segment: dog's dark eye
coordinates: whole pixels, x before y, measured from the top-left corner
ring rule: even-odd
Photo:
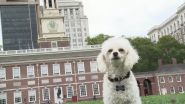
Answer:
[[[110,49],[109,48],[108,52],[112,52],[114,50]]]
[[[119,51],[120,52],[124,52],[124,49],[120,48]]]

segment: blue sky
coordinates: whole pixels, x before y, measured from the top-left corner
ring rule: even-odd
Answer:
[[[108,34],[109,35],[118,36],[125,35],[126,37],[137,36],[146,36],[147,33],[150,28],[161,23],[169,17],[174,14],[179,6],[185,2],[185,0],[81,0],[84,6],[84,12],[85,14],[88,18],[90,34],[91,37],[95,36],[100,33]],[[1,35],[1,31],[0,34],[0,43],[2,42]]]

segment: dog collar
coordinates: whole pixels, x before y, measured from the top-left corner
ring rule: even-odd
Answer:
[[[111,82],[119,82],[130,77],[130,71],[125,75],[127,76],[121,76],[113,78],[112,79],[109,75],[108,77],[108,80]]]

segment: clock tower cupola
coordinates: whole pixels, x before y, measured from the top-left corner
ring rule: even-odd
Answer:
[[[65,34],[64,27],[64,17],[59,14],[59,11],[57,5],[57,0],[44,0],[44,3],[42,8],[40,22],[41,20],[41,33],[38,40],[40,48],[53,48],[57,49],[59,47],[64,47],[69,46],[70,42],[69,41],[69,36],[68,38]]]

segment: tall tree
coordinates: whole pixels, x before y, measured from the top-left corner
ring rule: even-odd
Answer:
[[[160,38],[157,44],[158,48],[161,50],[162,54],[161,60],[162,59],[164,64],[168,64],[172,63],[172,58],[176,58],[178,63],[182,63],[185,58],[183,57],[185,57],[185,53],[184,51],[185,47],[184,44],[177,43],[179,42],[177,40],[171,36],[162,36],[164,37]]]
[[[133,39],[129,39],[131,43],[138,52],[138,53],[140,57],[140,59],[138,63],[134,66],[133,71],[136,72],[152,71],[157,69],[158,65],[158,58],[160,57],[160,53],[161,53],[159,49],[155,46],[157,45],[153,43],[149,40],[151,39],[145,38],[138,38],[140,37]]]
[[[111,37],[111,36],[103,34],[100,34],[96,36],[91,38],[89,37],[88,36],[86,40],[88,44],[89,45],[102,44],[104,41]]]

